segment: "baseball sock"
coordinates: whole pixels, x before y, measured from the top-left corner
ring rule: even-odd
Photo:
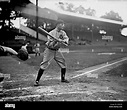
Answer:
[[[35,80],[39,82],[40,79],[44,71],[44,70],[40,68],[38,72],[37,79]]]
[[[66,79],[65,78],[66,68],[61,68],[61,79],[62,81]]]

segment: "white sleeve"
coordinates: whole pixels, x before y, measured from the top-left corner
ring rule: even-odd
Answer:
[[[64,37],[63,41],[68,43],[69,42],[69,38],[65,32],[63,30],[63,39]]]
[[[55,40],[53,38],[48,35],[47,37],[49,42],[50,41]],[[50,31],[49,34],[52,36],[54,36],[54,31]]]
[[[13,49],[9,47],[3,46],[1,47],[3,47],[5,52],[9,52],[15,55],[19,54]]]

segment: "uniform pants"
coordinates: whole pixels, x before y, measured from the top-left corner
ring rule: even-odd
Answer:
[[[66,68],[65,60],[63,54],[61,52],[53,50],[46,48],[44,52],[43,60],[40,65],[40,68],[44,70],[48,67],[53,59],[57,62],[56,63],[61,67],[59,68]]]

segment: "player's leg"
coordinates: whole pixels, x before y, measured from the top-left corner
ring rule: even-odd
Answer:
[[[38,54],[40,57],[40,49],[38,47]]]
[[[65,79],[66,70],[66,66],[65,59],[62,53],[61,52],[57,52],[54,59],[55,59],[55,60],[60,67],[61,69],[61,82],[64,82],[68,83],[69,81]]]
[[[40,79],[45,70],[49,65],[51,61],[54,57],[54,52],[53,51],[46,48],[44,52],[43,60],[40,65],[40,70],[39,68],[38,74],[36,79],[35,86],[38,86],[39,84]]]
[[[35,58],[37,55],[37,51],[35,47]]]
[[[37,50],[37,56],[39,56],[39,49],[37,47],[36,52]]]

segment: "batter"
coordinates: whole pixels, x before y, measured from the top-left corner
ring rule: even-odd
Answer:
[[[60,19],[57,23],[56,28],[49,32],[49,34],[53,36],[58,39],[60,40],[58,41],[56,40],[50,36],[46,36],[48,37],[48,41],[46,43],[46,48],[45,48],[43,60],[40,65],[40,69],[38,70],[38,74],[34,85],[37,86],[39,85],[39,81],[46,68],[50,65],[51,61],[54,59],[61,69],[61,82],[69,83],[67,82],[69,82],[66,78],[65,80],[66,66],[65,59],[63,55],[60,51],[58,51],[61,46],[62,42],[66,43],[67,45],[69,40],[69,39],[65,31],[63,31],[64,27],[64,22],[61,20]]]

